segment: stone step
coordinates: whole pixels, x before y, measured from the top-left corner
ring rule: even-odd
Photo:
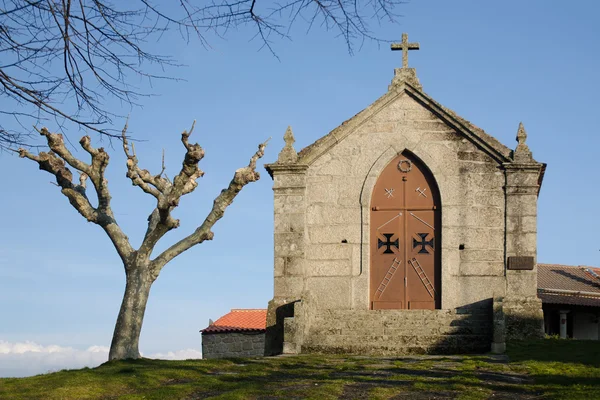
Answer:
[[[358,318],[336,319],[313,319],[311,325],[314,326],[334,325],[340,327],[372,326],[391,327],[408,327],[431,326],[463,326],[484,325],[493,324],[492,318],[482,319],[470,319],[464,318],[452,319],[448,318],[430,319],[374,319],[368,318],[362,319]]]
[[[296,325],[293,318],[285,318],[284,323],[284,353],[292,354],[303,353],[333,353],[383,355],[484,353],[490,351],[493,331],[493,317],[491,309],[465,309],[461,310],[319,310],[311,315],[308,335],[302,339],[302,344],[296,342]]]
[[[441,344],[433,346],[404,346],[396,347],[385,345],[376,345],[372,346],[358,345],[349,345],[327,346],[316,344],[307,344],[302,346],[302,353],[323,354],[337,354],[358,355],[381,356],[396,356],[411,355],[434,354],[442,355],[465,354],[480,354],[489,352],[490,348],[490,343],[488,342],[483,344],[479,343],[467,343],[463,344],[459,347],[455,345],[447,345]]]
[[[491,335],[473,335],[458,334],[454,335],[311,335],[303,342],[303,350],[305,345],[315,345],[327,347],[352,346],[383,347],[393,349],[415,346],[427,347],[446,346],[461,348],[468,345],[487,346],[489,351],[492,339]]]
[[[424,316],[463,315],[470,315],[474,316],[479,315],[490,315],[492,312],[491,306],[490,308],[454,310],[406,310],[402,309],[386,310],[374,310],[362,309],[358,310],[346,309],[327,309],[319,310],[313,315],[321,315],[333,317],[344,317],[356,315],[380,315],[391,316],[395,315],[408,316]]]
[[[491,335],[493,332],[493,326],[490,322],[486,324],[452,325],[434,325],[430,324],[424,325],[383,326],[374,326],[372,325],[360,328],[352,327],[313,326],[310,331],[311,334],[318,335],[352,335],[356,336],[367,335],[394,335],[398,336],[409,335],[424,335],[428,336],[451,335]]]
[[[493,322],[492,318],[480,319],[473,319],[463,318],[453,319],[449,318],[427,319],[382,319],[366,318],[362,319],[358,318],[336,319],[331,318],[327,319],[313,319],[311,322],[311,329],[315,327],[325,327],[329,329],[368,330],[373,329],[380,330],[388,328],[399,329],[419,329],[425,327],[432,329],[441,329],[445,327],[469,327],[475,329],[482,327],[492,326]]]
[[[389,321],[393,322],[410,321],[422,322],[431,321],[444,321],[448,322],[456,320],[461,320],[484,321],[492,319],[492,313],[468,314],[458,314],[443,312],[418,312],[422,310],[399,312],[401,310],[391,310],[395,312],[377,312],[380,310],[372,311],[348,312],[344,310],[346,312],[320,312],[313,315],[313,321],[317,323],[332,320],[349,320],[372,321]]]
[[[343,318],[316,316],[311,320],[317,322],[332,321],[352,321],[373,322],[393,324],[397,325],[402,323],[406,324],[437,323],[449,324],[453,322],[461,321],[470,322],[470,321],[477,322],[481,322],[492,321],[492,316],[474,318],[476,317],[456,316],[421,317],[389,316],[350,316]]]

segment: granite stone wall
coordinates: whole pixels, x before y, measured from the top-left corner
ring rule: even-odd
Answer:
[[[265,333],[214,333],[202,335],[202,357],[205,359],[243,357],[255,357],[264,356],[265,348]]]
[[[450,309],[505,294],[505,174],[498,162],[444,123],[435,115],[407,94],[401,94],[384,108],[304,169],[274,171],[275,212],[275,297],[283,303],[299,299],[306,290],[310,290],[315,300],[313,307],[335,309],[368,309],[369,268],[370,196],[379,174],[398,153],[408,150],[422,160],[432,172],[440,189],[442,208],[442,309]]]
[[[537,202],[542,165],[534,160],[525,142],[526,136],[523,126],[519,127],[517,148],[512,151],[479,129],[398,81],[388,93],[360,113],[294,156],[292,131],[287,135],[285,152],[287,157],[267,166],[274,180],[275,263],[274,268],[274,297],[269,306],[267,326],[274,326],[276,311],[283,305],[301,300],[303,314],[287,321],[287,331],[295,332],[288,348],[302,352],[302,345],[312,341],[314,324],[332,326],[338,323],[333,315],[329,321],[314,321],[314,316],[325,310],[369,310],[370,248],[370,199],[377,179],[389,162],[404,151],[411,152],[429,168],[439,188],[441,205],[441,308],[448,311],[500,299],[507,338],[537,337],[541,332],[541,304],[536,297],[536,270],[514,271],[507,269],[507,258],[514,256],[532,257],[535,266]],[[277,321],[283,331],[283,319]]]
[[[307,171],[307,208],[306,267],[307,285],[314,293],[317,302],[328,308],[347,309],[368,309],[369,294],[370,247],[368,242],[370,234],[370,202],[372,190],[381,172],[398,153],[408,150],[424,162],[431,171],[437,182],[441,195],[442,239],[442,309],[450,309],[492,297],[493,293],[504,294],[504,176],[496,161],[479,150],[476,146],[454,131],[408,95],[401,95],[328,152],[316,160]],[[464,250],[458,249],[462,243]]]

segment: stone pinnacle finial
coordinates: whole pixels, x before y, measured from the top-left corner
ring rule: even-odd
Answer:
[[[519,145],[524,144],[525,144],[527,138],[527,134],[523,124],[524,123],[520,122],[518,130],[516,139]]]
[[[519,162],[528,162],[533,160],[531,151],[526,143],[527,135],[526,131],[522,122],[520,122],[517,134],[516,139],[518,143],[516,148],[514,152],[513,159]]]
[[[291,126],[288,126],[284,135],[284,140],[286,144],[286,146],[293,146],[294,142],[295,144],[295,139],[292,131]]]
[[[285,145],[279,154],[278,159],[278,163],[295,163],[298,157],[296,152],[293,146],[295,139],[290,125],[288,127],[284,135]]]

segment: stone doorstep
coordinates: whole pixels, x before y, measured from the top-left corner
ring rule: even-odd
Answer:
[[[474,314],[489,314],[492,310],[491,303],[489,308],[465,308],[449,310],[437,309],[433,310],[421,309],[416,310],[400,309],[381,309],[377,310],[363,309],[321,309],[316,311],[320,314],[327,314],[331,316],[338,314],[343,315],[370,314],[373,315],[377,314],[384,315],[421,315],[425,316],[430,315],[451,315]]]
[[[315,327],[311,328],[310,334],[319,335],[352,335],[356,336],[367,335],[371,335],[376,332],[380,332],[385,335],[402,336],[407,335],[432,336],[455,335],[491,335],[493,332],[493,326],[489,324],[485,326],[450,326],[432,327],[428,326],[410,327],[389,327],[373,329],[373,327],[362,329]]]
[[[406,329],[402,327],[396,328],[384,328],[384,335],[407,335],[405,334],[414,335],[438,336],[453,335],[491,335],[493,332],[493,328],[490,323],[490,326],[468,327],[470,326],[448,326],[431,328],[427,327],[422,327],[414,329]]]
[[[316,315],[321,315],[327,317],[335,317],[337,316],[344,317],[356,315],[369,315],[382,317],[381,315],[389,316],[398,315],[416,316],[447,315],[455,315],[456,313],[451,310],[400,310],[402,309],[394,310],[374,310],[362,309],[358,310],[346,309],[321,309],[316,311]]]
[[[305,339],[303,347],[307,344],[312,344],[329,347],[344,346],[360,346],[369,343],[369,347],[375,348],[380,347],[399,349],[406,347],[417,346],[424,346],[428,347],[437,346],[448,346],[461,348],[467,345],[486,345],[489,349],[492,339],[490,335],[461,335],[431,336],[399,335],[316,335],[312,335]]]
[[[460,319],[475,320],[483,320],[491,318],[492,314],[492,310],[486,313],[462,313],[458,314],[450,313],[422,313],[413,311],[404,313],[380,313],[376,311],[366,310],[351,312],[338,312],[334,313],[328,312],[317,312],[313,315],[315,320],[324,320],[339,319],[346,320],[350,319],[373,320],[417,321],[438,320],[456,320]]]
[[[374,329],[395,328],[418,329],[422,327],[436,328],[449,327],[478,327],[492,325],[493,321],[491,317],[484,320],[454,319],[420,320],[388,320],[366,319],[349,319],[345,320],[323,319],[315,320],[311,321],[311,327],[320,327],[350,329]]]
[[[351,321],[338,320],[316,321],[311,321],[310,329],[316,328],[335,329],[365,330],[374,329],[419,329],[425,327],[429,329],[441,329],[446,327],[467,328],[477,329],[481,327],[493,326],[493,321],[490,319],[485,321],[400,321],[363,321],[359,320]]]
[[[488,316],[482,317],[467,316],[463,315],[455,316],[421,317],[390,316],[382,316],[378,317],[374,316],[364,316],[358,315],[354,317],[340,318],[316,318],[313,320],[329,321],[333,320],[352,321],[369,321],[374,322],[379,321],[383,323],[390,323],[395,324],[402,323],[413,324],[434,323],[438,322],[443,323],[449,323],[457,321],[464,321],[467,323],[471,321],[476,322],[484,322],[493,320],[491,312]]]
[[[489,352],[490,347],[489,343],[485,345],[471,344],[467,344],[459,346],[407,346],[396,348],[385,346],[362,346],[358,345],[342,346],[325,346],[316,344],[306,344],[302,346],[302,353],[317,354],[337,354],[369,356],[376,356],[421,355],[431,354],[442,355],[467,354],[481,354]]]
[[[315,319],[311,321],[311,326],[322,326],[345,327],[349,327],[358,325],[363,326],[396,327],[409,327],[432,326],[478,326],[492,324],[494,320],[490,317],[485,319],[470,319],[466,318],[450,319],[446,318],[414,320],[396,319],[363,319],[359,318],[337,319]]]

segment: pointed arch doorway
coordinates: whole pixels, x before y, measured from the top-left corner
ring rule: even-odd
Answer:
[[[370,228],[370,309],[433,309],[440,308],[441,294],[441,260],[440,256],[441,226],[441,207],[438,187],[430,171],[418,158],[408,151],[404,151],[392,160],[381,173],[371,195]]]

